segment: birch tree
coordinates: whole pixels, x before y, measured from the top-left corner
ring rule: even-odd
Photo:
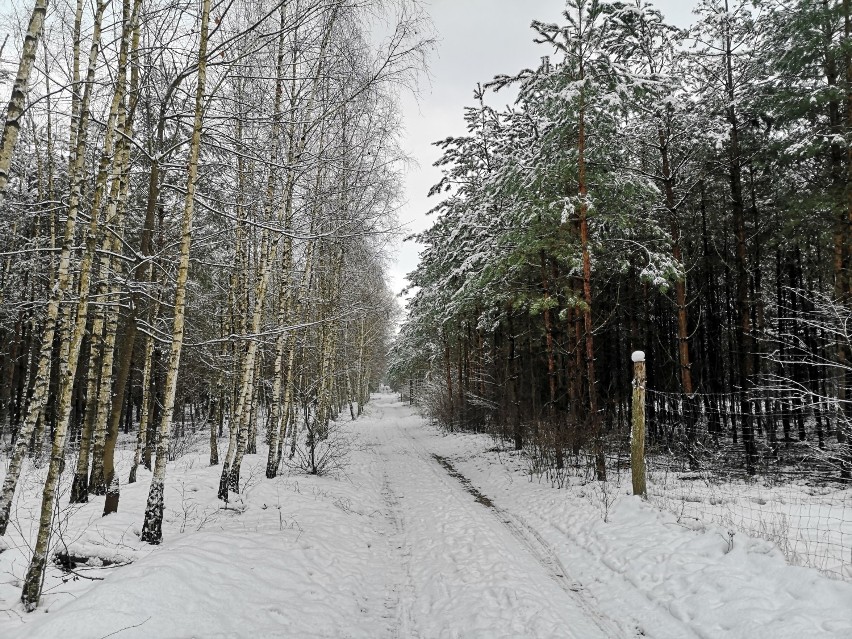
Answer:
[[[14,454],[4,482],[2,495],[0,499],[0,534],[4,534],[8,523],[12,500],[18,481],[29,438],[43,414],[51,371],[53,342],[61,305],[72,283],[71,262],[84,173],[90,101],[100,47],[101,22],[106,2],[99,2],[96,11],[83,94],[78,105],[79,113],[76,117],[77,129],[71,132],[72,154],[69,160],[69,181],[71,185],[71,194],[65,227],[63,245],[57,271],[57,279],[51,290],[42,333],[41,349],[34,383],[33,398],[30,403],[26,418],[20,430]],[[80,47],[79,40],[75,45],[75,61]],[[97,215],[92,218],[95,231],[97,227]]]
[[[189,266],[195,193],[204,114],[204,99],[206,82],[207,56],[211,0],[203,0],[200,19],[197,78],[194,119],[189,152],[187,184],[181,226],[180,259],[175,294],[173,330],[165,387],[165,394],[161,420],[159,427],[156,462],[149,492],[141,538],[148,543],[159,544],[162,538],[162,527],[164,504],[164,488],[168,447],[184,333],[186,288]]]
[[[36,0],[24,38],[23,46],[17,73],[10,100],[6,109],[5,120],[2,137],[0,141],[0,204],[2,204],[8,185],[12,159],[18,139],[21,124],[20,120],[24,111],[29,80],[43,30],[48,4],[48,0]],[[75,48],[79,46],[79,41],[75,40]]]

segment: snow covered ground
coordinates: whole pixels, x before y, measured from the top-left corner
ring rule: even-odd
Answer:
[[[702,476],[691,473],[658,472],[651,473],[650,480],[653,504],[674,513],[681,523],[696,522],[715,525],[771,541],[781,550],[790,563],[816,568],[830,577],[852,579],[852,490],[848,484],[818,484],[801,480],[776,482],[759,476],[750,481],[734,478],[724,481],[709,474]]]
[[[50,569],[41,608],[27,615],[18,602],[40,495],[36,481],[29,481],[16,503],[17,526],[0,543],[0,636],[14,638],[363,637],[479,638],[530,637],[785,638],[852,638],[852,584],[828,579],[814,570],[787,565],[780,551],[768,542],[730,534],[725,528],[682,526],[675,517],[616,489],[593,483],[561,490],[530,481],[523,457],[498,449],[488,436],[442,435],[390,395],[375,396],[362,419],[344,428],[356,443],[344,472],[335,477],[313,477],[290,473],[271,481],[263,478],[264,454],[245,457],[243,496],[224,509],[216,497],[220,469],[206,467],[206,452],[188,454],[169,466],[164,543],[155,549],[137,541],[150,474],[142,472],[139,483],[122,488],[120,513],[101,519],[102,497],[83,507],[67,508],[67,497],[57,515],[61,530],[60,551],[99,558],[71,573]],[[129,453],[122,455],[120,473],[126,478]]]

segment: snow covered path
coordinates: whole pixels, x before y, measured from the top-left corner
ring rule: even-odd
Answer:
[[[272,480],[263,479],[264,451],[244,459],[242,494],[224,509],[216,497],[220,467],[208,467],[204,446],[169,465],[163,545],[154,548],[138,541],[150,475],[144,471],[138,483],[122,487],[120,512],[102,519],[103,497],[71,508],[64,497],[58,519],[63,522],[60,544],[72,555],[97,558],[71,573],[50,567],[41,607],[26,615],[18,601],[38,509],[39,482],[30,480],[18,497],[13,532],[0,540],[0,636],[4,639],[198,638],[397,639],[633,639],[847,639],[852,636],[852,584],[828,580],[813,570],[789,566],[773,545],[706,526],[690,529],[612,483],[603,488],[594,482],[559,490],[529,480],[524,456],[502,449],[486,435],[440,433],[392,396],[376,395],[359,421],[340,425],[352,448],[349,462],[338,476],[307,476],[291,470]],[[126,476],[129,452],[120,456],[119,475]]]
[[[543,548],[520,533],[515,523],[481,496],[474,495],[435,458],[418,438],[423,423],[404,406],[379,399],[375,408],[377,420],[361,432],[383,472],[383,490],[389,515],[395,523],[394,539],[404,570],[404,581],[400,584],[398,637],[558,637],[590,639],[622,636],[619,629],[584,603],[559,563]]]
[[[358,428],[376,458],[389,513],[396,523],[394,540],[406,568],[398,610],[402,637],[652,637],[656,639],[803,639],[847,639],[852,636],[852,584],[826,579],[813,570],[787,565],[778,549],[763,540],[728,536],[728,531],[698,526],[694,531],[619,488],[617,481],[607,488],[595,483],[562,491],[528,480],[523,456],[498,448],[488,436],[468,434],[441,435],[392,397],[377,397],[371,407],[374,418]]]

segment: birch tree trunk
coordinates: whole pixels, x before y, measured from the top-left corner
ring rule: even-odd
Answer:
[[[105,223],[108,231],[102,240],[100,266],[102,278],[98,288],[98,298],[107,300],[106,308],[99,310],[95,323],[103,324],[104,334],[100,359],[100,383],[96,400],[91,398],[91,409],[95,411],[92,470],[88,483],[88,490],[97,495],[104,495],[107,489],[103,465],[108,423],[106,417],[112,390],[112,374],[118,317],[116,286],[109,284],[114,264],[120,263],[112,257],[120,254],[125,203],[129,190],[129,146],[127,141],[132,133],[130,115],[125,107],[127,65],[131,35],[134,31],[135,16],[131,15],[129,0],[123,0],[122,36],[119,54],[117,87],[110,110],[110,121],[116,124],[108,130],[97,183],[95,200],[98,204],[107,184],[106,164],[112,157],[112,166],[109,178],[110,189],[105,216]],[[113,142],[116,130],[120,132],[121,137],[117,143]],[[140,1],[136,0],[133,11],[138,12]]]
[[[305,265],[299,286],[296,292],[295,305],[293,315],[294,321],[307,323],[307,301],[313,285],[316,246],[320,242],[315,233],[318,226],[321,206],[319,200],[315,199],[311,208],[309,238],[305,251],[304,261]],[[295,405],[295,368],[297,345],[297,332],[293,331],[290,336],[288,347],[288,372],[284,402],[284,409],[287,419],[282,424],[278,448],[276,452],[276,469],[280,466],[283,450],[284,436],[288,423],[292,421],[292,433],[289,456],[291,460],[295,454],[297,439],[299,430],[298,425],[297,407]],[[320,163],[317,168],[314,186],[314,191],[319,192],[324,176],[324,166]],[[320,134],[320,146],[323,146],[325,132],[323,127]],[[309,445],[313,446],[313,428],[311,428]],[[305,416],[305,428],[309,427],[307,410]]]
[[[101,383],[98,387],[97,397],[92,399],[91,408],[94,412],[94,434],[92,468],[88,484],[89,491],[95,495],[105,495],[107,488],[104,473],[104,451],[106,443],[108,426],[106,416],[110,403],[112,388],[112,377],[118,317],[118,309],[109,303],[116,302],[115,293],[108,284],[112,263],[111,254],[116,248],[110,237],[105,235],[101,249],[101,267],[102,279],[98,289],[98,298],[108,301],[106,308],[101,314],[100,320],[103,324],[104,334],[100,359],[100,375]],[[111,201],[106,216],[106,225],[111,226],[117,222],[114,203],[119,195],[114,193],[110,197]],[[120,188],[118,184],[120,178],[114,175],[113,190]],[[118,151],[117,155],[122,155],[122,151]]]
[[[142,455],[147,446],[147,435],[151,417],[153,360],[154,350],[154,339],[149,334],[145,341],[145,347],[142,388],[143,389],[142,408],[136,446],[133,463],[129,474],[128,483],[135,483],[139,464],[142,462]]]
[[[229,468],[227,487],[235,493],[239,493],[239,483],[241,462],[246,450],[250,427],[249,418],[252,413],[251,404],[254,393],[256,360],[259,339],[253,338],[249,340],[247,352],[244,361],[237,407],[234,413],[234,421],[238,427],[236,448],[233,457],[226,460],[223,466],[223,476],[226,468]],[[278,238],[270,243],[267,238],[269,233],[265,228],[261,245],[262,260],[260,276],[256,285],[254,306],[250,329],[252,335],[256,335],[260,329],[268,284],[277,250]],[[221,496],[221,484],[220,487],[220,498],[226,498]]]
[[[89,485],[89,471],[90,453],[95,425],[95,419],[96,413],[95,406],[98,393],[98,385],[100,369],[95,363],[101,361],[101,354],[103,338],[103,325],[102,312],[99,311],[93,321],[90,339],[89,364],[86,389],[86,399],[87,405],[84,418],[84,423],[81,431],[77,465],[72,483],[70,503],[88,503]]]
[[[54,250],[56,246],[56,213],[52,204],[55,200],[54,159],[53,125],[52,120],[52,102],[48,97],[46,119],[47,187],[47,200],[50,204],[48,227],[48,232],[50,240],[49,245],[51,251],[49,265],[48,282],[55,282],[55,259]],[[47,97],[52,94],[49,74],[45,74],[45,90]],[[43,57],[45,68],[47,68],[47,44],[42,40]],[[79,76],[79,69],[76,74]]]
[[[362,401],[365,406],[368,403],[370,398],[370,383],[371,367],[368,361],[364,378],[364,382],[362,392]]]
[[[351,380],[351,374],[348,366],[348,362],[344,360],[343,365],[345,370],[346,390],[346,398],[352,422],[356,420],[355,410],[353,404],[353,388]]]
[[[292,431],[290,458],[294,456],[298,427],[297,407],[295,405],[295,383],[297,344],[297,332],[293,330],[288,341],[288,376],[286,382],[283,411],[287,418],[282,422],[279,445],[276,454],[276,468],[280,467],[284,438],[289,424]],[[304,320],[307,316],[304,308],[313,277],[314,255],[317,239],[311,238],[308,243],[305,253],[305,269],[301,279],[300,286],[296,293],[296,301],[293,316],[296,323]],[[313,210],[311,233],[314,227],[313,222],[318,212],[316,205]]]
[[[236,446],[232,456],[230,447],[224,463],[218,498],[227,500],[227,488],[238,493],[241,461],[245,452],[248,427],[244,414],[248,412],[246,402],[251,396],[255,379],[248,372],[249,365],[254,366],[257,347],[256,339],[249,343],[243,370],[241,390],[234,415],[239,424]],[[296,177],[295,165],[300,161],[308,140],[306,123],[296,144],[292,126],[288,154],[288,177],[283,204],[283,213],[285,233],[291,225],[293,191]],[[272,247],[271,252],[265,252],[259,281],[257,286],[251,333],[256,334],[259,330],[265,295],[280,236],[271,241]],[[306,120],[311,116],[320,87],[327,48],[336,19],[339,6],[335,5],[324,33],[317,64],[317,69],[312,81],[311,93],[305,111]],[[276,124],[273,128],[273,153],[277,152],[281,111],[281,101],[283,94],[283,31],[279,42],[276,75],[275,120]],[[271,207],[274,185],[271,175],[267,191],[267,201]],[[291,101],[291,122],[295,122],[296,109]],[[267,475],[271,465],[267,459]],[[282,10],[281,18],[283,30],[284,15]],[[268,235],[264,229],[264,239]],[[227,487],[224,481],[228,476]]]
[[[77,119],[77,128],[72,134],[72,153],[69,163],[69,182],[71,186],[71,195],[66,220],[62,250],[57,271],[57,279],[53,285],[46,310],[37,370],[35,374],[32,395],[26,417],[19,431],[15,449],[11,458],[0,498],[0,536],[6,532],[12,501],[29,441],[35,427],[42,415],[47,399],[51,374],[54,338],[61,305],[72,283],[70,265],[75,236],[76,223],[85,168],[85,153],[89,115],[89,103],[100,47],[100,25],[105,5],[102,0],[96,10],[84,92],[79,104],[79,115]],[[79,56],[80,39],[75,42],[75,58]],[[92,216],[96,226],[97,215]]]
[[[231,305],[231,316],[230,327],[232,335],[241,335],[245,333],[246,313],[245,303],[248,286],[246,281],[247,261],[245,247],[245,207],[243,202],[245,195],[245,174],[243,153],[237,156],[237,216],[235,234],[235,262],[229,294]],[[234,380],[231,396],[228,424],[229,432],[229,442],[224,458],[217,498],[227,501],[228,495],[228,480],[230,473],[230,465],[236,452],[239,429],[239,420],[235,419],[235,413],[238,403],[243,379],[240,377]],[[242,372],[240,348],[237,340],[232,340],[235,365]],[[243,128],[242,120],[238,117],[236,125],[236,138],[237,148],[242,148]],[[243,94],[242,85],[237,81],[237,103],[242,104]]]
[[[105,425],[105,436],[101,466],[104,492],[107,496],[104,509],[104,515],[117,511],[119,495],[119,486],[114,467],[114,455],[124,395],[124,387],[129,373],[132,354],[132,341],[123,347],[130,350],[119,371],[114,389],[111,383],[102,384],[99,392],[97,422]],[[116,225],[111,244],[111,254],[116,255],[120,254],[123,235],[124,208],[129,189],[129,146],[125,143],[121,143],[122,171],[118,177],[117,200],[111,207],[120,209],[116,214]],[[102,370],[111,377],[116,348],[116,342],[119,314],[119,297],[118,284],[113,284],[109,297],[110,306]],[[110,260],[115,263],[112,270],[118,270],[120,266],[118,260]],[[132,132],[125,126],[125,141]]]
[[[43,491],[38,533],[34,550],[24,583],[21,600],[27,610],[32,610],[39,604],[52,527],[52,517],[60,471],[63,464],[72,404],[72,398],[80,351],[86,328],[92,264],[94,256],[98,226],[97,202],[99,192],[103,192],[104,182],[99,175],[93,202],[93,208],[85,250],[80,268],[80,288],[75,322],[66,358],[60,360],[60,389],[57,405],[57,419],[48,473]],[[115,111],[123,98],[124,88],[124,76],[120,73],[117,78],[111,114]],[[111,144],[111,133],[115,126],[116,119],[111,117],[104,143],[106,152]],[[120,180],[121,152],[114,159],[113,180]],[[121,50],[126,60],[129,31],[125,26],[122,33]],[[97,12],[98,32],[105,5],[104,0],[98,4]],[[78,145],[86,139],[82,129],[78,138]],[[79,186],[74,190],[79,194]]]
[[[181,226],[180,254],[175,296],[175,305],[173,331],[163,404],[163,412],[160,424],[156,460],[148,497],[141,539],[152,544],[159,544],[162,538],[162,525],[164,505],[164,487],[169,437],[176,393],[177,381],[184,335],[186,290],[192,234],[192,224],[203,120],[204,95],[206,76],[209,19],[211,0],[203,0],[199,48],[198,77],[195,99],[194,123],[188,163],[187,189]]]
[[[19,136],[20,128],[20,119],[24,112],[29,77],[31,72],[42,33],[48,4],[47,0],[36,0],[25,37],[17,74],[8,106],[6,112],[6,118],[2,136],[0,140],[0,206],[4,202],[6,189],[8,185],[11,162]],[[75,42],[76,47],[79,43],[79,37]]]
[[[224,373],[219,378],[217,385],[217,391],[214,398],[212,389],[209,403],[210,407],[208,413],[207,420],[209,427],[209,440],[210,452],[209,465],[212,466],[218,465],[219,461],[218,456],[218,447],[217,430],[221,420],[224,408],[223,394],[222,390],[223,386],[223,379]]]
[[[227,488],[238,493],[241,462],[247,448],[249,435],[254,426],[248,422],[252,413],[251,406],[256,377],[255,372],[258,341],[254,336],[248,343],[242,370],[240,388],[236,408],[233,414],[233,427],[237,428],[236,447],[230,446],[224,462],[218,497],[227,501]],[[280,234],[270,241],[268,228],[264,228],[261,241],[261,258],[260,275],[256,284],[253,313],[249,329],[252,336],[256,335],[260,330],[268,285],[276,259]],[[270,219],[275,193],[275,175],[274,166],[279,144],[281,111],[281,105],[283,93],[283,57],[284,35],[283,30],[279,35],[276,75],[276,85],[274,107],[270,166],[264,203],[266,211],[265,221]],[[285,196],[285,205],[288,209],[292,192]],[[287,155],[292,158],[292,134],[291,137],[291,150]],[[281,20],[283,28],[284,15],[282,9]]]
[[[107,434],[104,448],[103,471],[107,491],[104,508],[104,515],[117,511],[119,498],[119,482],[114,466],[114,453],[117,440],[123,400],[131,366],[136,332],[135,305],[131,299],[131,309],[123,342],[123,352],[114,388],[111,395],[106,395],[103,402],[104,411],[103,416],[107,420],[107,400],[112,399],[111,409],[109,412]],[[119,219],[123,221],[129,190],[130,147],[129,142],[133,134],[133,125],[138,95],[138,51],[140,38],[139,21],[142,0],[134,0],[133,10],[129,17],[129,0],[124,0],[123,9],[132,37],[130,56],[132,69],[127,112],[124,124],[121,147],[123,166],[119,183],[118,206],[120,210]],[[119,311],[119,300],[118,287],[114,286],[112,297],[115,307],[111,336],[112,346],[114,351]],[[119,230],[114,233],[112,241],[112,255],[120,255],[123,235],[123,225],[119,223]],[[150,242],[147,225],[143,232],[142,255],[146,253],[146,239]],[[146,279],[147,269],[139,269],[140,281]],[[113,258],[117,268],[120,267],[120,260]]]
[[[325,293],[327,300],[324,306],[322,321],[322,337],[320,355],[321,359],[317,395],[317,411],[314,430],[316,439],[323,440],[328,437],[328,427],[332,406],[332,395],[334,383],[334,364],[337,341],[337,320],[332,316],[339,294],[340,279],[344,252],[342,246],[335,250],[330,273],[326,274]],[[315,465],[312,472],[316,472]]]
[[[276,341],[272,399],[270,408],[271,418],[266,474],[266,478],[274,478],[277,473],[280,451],[286,427],[285,421],[286,417],[282,397],[284,375],[289,375],[290,367],[285,370],[284,363],[285,349],[291,331],[284,332],[283,327],[290,318],[292,305],[292,295],[289,289],[293,268],[293,241],[289,234],[285,236],[282,258],[282,279],[279,290],[277,325],[279,332]],[[294,46],[291,60],[292,74],[291,87],[289,141],[287,158],[290,169],[287,179],[284,224],[285,233],[292,229],[292,211],[295,180],[295,173],[292,169],[296,145],[295,135],[297,110],[295,85],[296,81],[297,47]],[[285,12],[281,10],[281,31],[277,61],[276,84],[276,112],[280,111],[280,104],[283,97],[284,46],[283,29]]]
[[[361,415],[363,411],[364,399],[364,351],[366,336],[364,321],[362,317],[359,323],[359,350],[356,385],[357,411],[357,416]]]
[[[277,452],[284,435],[282,431],[282,423],[284,416],[282,397],[285,375],[289,375],[290,368],[285,369],[284,363],[285,351],[289,336],[293,329],[286,331],[282,330],[285,323],[290,317],[290,306],[291,294],[287,287],[289,277],[282,281],[279,293],[279,308],[277,322],[279,334],[276,340],[274,372],[273,373],[273,391],[270,409],[271,417],[271,423],[269,435],[269,446],[266,471],[266,478],[273,479],[277,473]],[[288,275],[293,267],[291,258],[285,257],[283,268]],[[284,252],[288,253],[292,250],[287,245]]]

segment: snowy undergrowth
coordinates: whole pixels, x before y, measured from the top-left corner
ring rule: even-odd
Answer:
[[[788,565],[778,547],[766,541],[666,512],[627,494],[626,485],[573,481],[562,491],[531,480],[524,457],[499,448],[485,435],[442,434],[390,398],[381,396],[363,419],[343,429],[358,440],[344,472],[332,478],[290,473],[271,481],[264,478],[265,450],[245,458],[242,475],[244,491],[225,508],[216,498],[220,467],[208,468],[206,450],[186,455],[168,466],[163,545],[154,548],[138,542],[150,474],[141,470],[139,483],[122,486],[120,512],[102,519],[103,497],[77,508],[60,499],[58,549],[88,561],[69,572],[51,566],[41,608],[27,615],[18,602],[40,499],[39,469],[30,470],[15,505],[15,529],[5,536],[0,554],[0,638],[205,637],[414,637],[495,637],[592,637],[838,639],[852,636],[852,584],[827,579],[814,570]],[[130,452],[121,452],[119,476],[127,477]],[[455,478],[433,458],[436,454],[460,475]],[[477,499],[458,477],[463,477],[483,499]]]
[[[98,638],[115,633],[121,637],[365,637],[388,634],[391,621],[386,599],[388,566],[387,534],[390,525],[383,514],[381,494],[369,466],[352,465],[346,475],[319,477],[293,473],[270,480],[265,479],[265,448],[256,455],[246,455],[242,470],[243,494],[233,497],[227,508],[216,498],[221,466],[208,468],[206,450],[188,453],[168,466],[163,544],[156,548],[138,541],[151,474],[140,467],[137,484],[122,484],[119,513],[102,518],[103,497],[92,497],[89,504],[69,507],[65,482],[56,519],[60,524],[54,549],[73,558],[88,558],[69,572],[54,564],[49,568],[40,608],[26,615],[18,600],[35,534],[43,469],[28,468],[14,506],[14,524],[2,542],[8,547],[0,553],[0,638]],[[128,449],[118,456],[118,472],[124,481],[133,455]]]
[[[852,489],[839,485],[809,485],[803,482],[773,483],[759,477],[753,480],[704,481],[689,474],[667,473],[654,473],[651,483],[652,503],[676,515],[678,521],[686,525],[715,525],[770,541],[782,551],[789,563],[816,568],[830,577],[852,579]]]
[[[637,635],[678,638],[678,629],[667,634],[651,611],[643,618],[635,612],[651,603],[682,621],[700,637],[796,638],[852,638],[852,584],[826,578],[816,570],[788,564],[777,544],[738,532],[722,523],[706,522],[665,511],[629,494],[628,478],[610,483],[567,481],[563,490],[552,488],[548,482],[537,482],[530,476],[528,463],[523,454],[497,449],[489,436],[470,434],[445,434],[430,428],[429,447],[452,463],[478,489],[502,509],[515,515],[548,543],[574,579],[580,582],[602,611],[617,619],[633,608]]]
[[[675,515],[678,522],[687,527],[696,528],[712,525],[724,528],[730,534],[744,534],[773,542],[791,564],[813,568],[832,578],[852,579],[852,491],[847,484],[837,483],[814,484],[801,480],[776,480],[771,476],[725,478],[716,473],[672,470],[667,459],[649,458],[648,463],[648,490],[651,503]],[[559,488],[573,487],[575,494],[585,495],[606,521],[610,505],[618,495],[632,493],[629,461],[625,458],[608,460],[608,483],[594,482],[594,465],[574,459],[559,470],[553,457],[538,449],[530,454],[526,449],[522,455],[525,472],[535,480]],[[487,450],[494,452],[496,441]]]

